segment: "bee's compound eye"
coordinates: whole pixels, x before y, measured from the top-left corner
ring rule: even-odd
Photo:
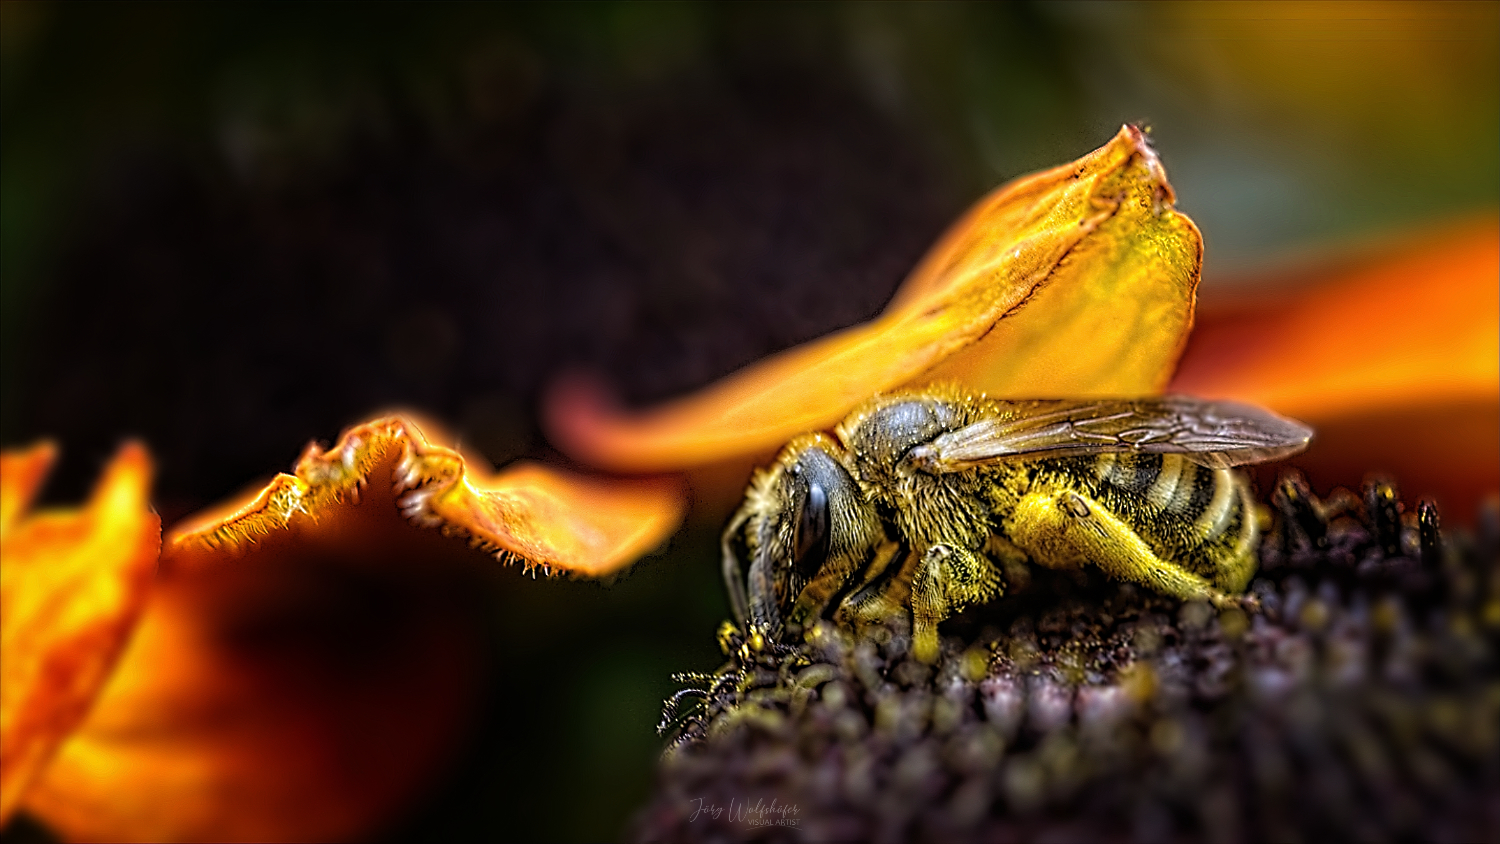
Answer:
[[[1071,515],[1078,518],[1084,518],[1089,516],[1090,512],[1088,505],[1081,497],[1074,493],[1070,492],[1064,495],[1060,503],[1063,508]]]
[[[829,549],[829,508],[827,494],[820,484],[814,482],[810,484],[799,515],[794,537],[795,564],[799,573],[810,577],[820,569],[827,557]]]

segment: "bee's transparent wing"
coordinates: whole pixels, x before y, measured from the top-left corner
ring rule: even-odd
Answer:
[[[918,469],[931,473],[954,472],[1003,459],[1060,457],[1107,453],[1176,453],[1210,468],[1223,468],[1280,459],[1304,450],[1312,435],[1310,428],[1257,407],[1229,402],[1208,401],[1185,396],[1165,396],[1160,398],[999,402],[999,414],[942,435],[909,451],[906,459]]]

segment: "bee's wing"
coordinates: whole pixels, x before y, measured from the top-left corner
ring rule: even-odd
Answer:
[[[1160,398],[999,402],[1000,414],[941,435],[909,451],[906,459],[920,470],[932,473],[954,472],[995,461],[1016,458],[1030,459],[1108,453],[1175,453],[1214,469],[1280,459],[1305,449],[1311,437],[1312,429],[1258,407],[1179,396],[1165,396]]]

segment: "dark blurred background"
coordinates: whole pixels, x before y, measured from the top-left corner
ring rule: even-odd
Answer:
[[[1073,159],[1105,142],[1124,121],[1148,120],[1184,209],[1206,233],[1205,289],[1251,280],[1291,256],[1492,207],[1500,197],[1500,3],[1058,4],[68,4],[6,1],[0,8],[0,437],[7,446],[50,435],[65,449],[47,498],[78,500],[123,436],[144,437],[158,461],[157,501],[167,523],[290,465],[303,445],[386,408],[410,407],[438,420],[497,465],[523,455],[558,461],[537,430],[537,398],[554,376],[571,368],[596,372],[634,404],[685,393],[754,359],[876,314],[921,252],[968,203],[1005,179]],[[494,671],[506,679],[466,760],[394,837],[495,836],[582,841],[617,837],[646,794],[659,744],[652,731],[673,671],[714,667],[713,628],[727,613],[714,565],[719,513],[698,512],[669,548],[610,585],[503,577],[494,590]]]

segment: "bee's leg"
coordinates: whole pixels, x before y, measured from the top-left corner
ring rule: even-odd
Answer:
[[[1032,491],[1021,498],[1006,527],[1007,534],[1016,545],[1027,552],[1035,563],[1054,569],[1076,568],[1086,562],[1092,562],[1116,579],[1142,584],[1162,594],[1187,600],[1206,600],[1218,606],[1236,603],[1204,579],[1174,562],[1159,557],[1134,530],[1097,503],[1073,490]]]
[[[845,574],[842,584],[830,582],[826,591],[828,597],[815,607],[820,614],[833,599],[839,601],[836,619],[856,629],[872,624],[888,624],[894,619],[905,615],[909,604],[910,585],[914,563],[906,547],[900,543],[888,542],[878,547],[863,572]],[[814,592],[813,583],[803,591],[803,598]]]
[[[913,654],[918,660],[929,663],[936,662],[939,648],[937,626],[940,622],[970,605],[990,600],[1002,591],[1003,578],[998,568],[984,555],[966,547],[940,543],[932,546],[922,556],[912,582]]]

